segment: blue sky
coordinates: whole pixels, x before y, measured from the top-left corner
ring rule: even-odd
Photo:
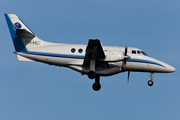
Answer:
[[[180,120],[180,97],[179,93],[180,89],[179,59],[180,27],[180,1],[178,0],[117,0],[91,0],[87,1],[83,0],[28,0],[0,0],[0,28],[1,42],[0,53],[1,59],[0,66],[0,119],[3,120],[60,120],[90,120],[94,119],[113,120],[121,119],[126,120],[170,120]],[[150,87],[146,84],[150,78],[148,73],[138,73],[132,72],[130,76],[130,82],[127,84],[127,73],[122,73],[108,77],[101,77],[102,89],[98,92],[93,91],[91,86],[95,82],[86,76],[82,76],[78,73],[68,68],[62,68],[58,69],[54,66],[50,66],[42,63],[28,62],[22,62],[18,61],[14,53],[14,49],[7,25],[4,17],[4,13],[12,13],[17,14],[38,37],[49,42],[81,44],[87,44],[89,38],[96,38],[100,39],[103,45],[110,46],[125,46],[136,47],[142,49],[150,56],[174,66],[177,72],[165,74],[158,73],[154,75],[154,86]]]

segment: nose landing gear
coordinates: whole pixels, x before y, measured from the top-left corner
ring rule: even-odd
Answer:
[[[148,85],[151,86],[153,85],[153,74],[155,73],[151,73],[150,78],[151,76],[151,80],[148,81]]]

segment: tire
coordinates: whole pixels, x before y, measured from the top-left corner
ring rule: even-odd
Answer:
[[[149,80],[148,83],[149,86],[152,86],[153,85],[153,81],[151,80]]]
[[[96,77],[96,73],[93,71],[89,71],[88,76],[90,79],[94,79]]]
[[[92,86],[93,90],[95,91],[99,91],[101,89],[101,85],[99,84],[94,83]]]

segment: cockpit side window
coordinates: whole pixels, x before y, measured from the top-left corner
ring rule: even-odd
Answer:
[[[132,50],[132,54],[136,54],[136,51],[134,50]]]
[[[141,52],[139,51],[136,52],[139,54],[141,54]]]
[[[144,52],[142,51],[141,51],[142,54],[146,56],[148,55]]]

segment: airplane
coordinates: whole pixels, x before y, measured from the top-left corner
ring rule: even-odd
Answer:
[[[44,41],[39,38],[23,23],[21,19],[14,14],[5,14],[5,16],[9,29],[12,40],[14,45],[15,51],[14,53],[17,55],[19,61],[33,61],[40,62],[51,65],[66,67],[81,73],[83,75],[87,75],[91,79],[96,79],[92,86],[93,90],[98,91],[101,89],[100,76],[109,76],[128,71],[128,82],[129,80],[130,72],[147,72],[151,73],[150,78],[152,78],[148,81],[148,85],[151,86],[153,85],[153,73],[170,73],[175,71],[175,68],[165,63],[148,56],[145,52],[140,49],[132,47],[128,47],[104,46],[101,43],[99,39],[89,39],[88,44],[86,45],[73,44],[57,43],[53,43]]]

